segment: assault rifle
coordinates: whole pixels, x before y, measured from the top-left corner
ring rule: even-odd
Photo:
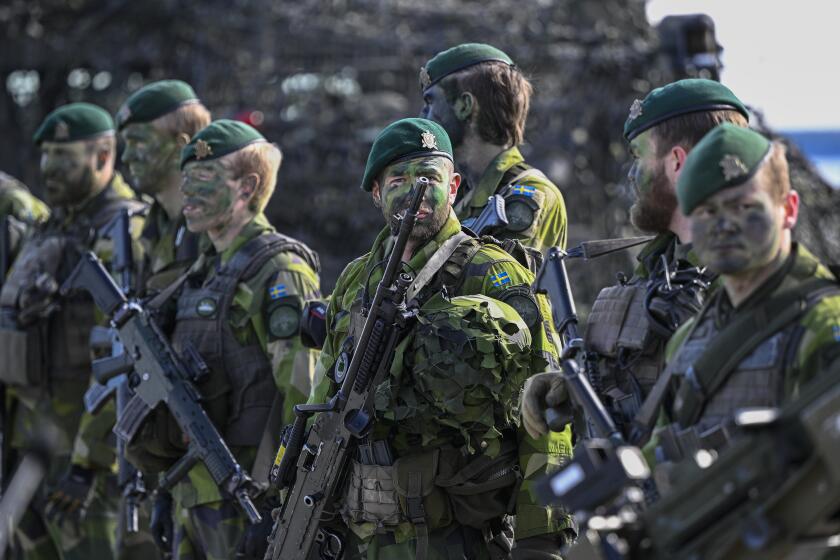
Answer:
[[[703,450],[679,463],[670,473],[671,489],[666,495],[643,511],[630,511],[625,497],[614,501],[609,498],[591,506],[587,530],[581,532],[581,541],[563,555],[571,560],[586,560],[700,558],[711,560],[786,558],[821,558],[827,549],[840,546],[836,536],[840,530],[840,451],[837,446],[840,411],[840,362],[835,362],[831,368],[806,385],[796,399],[779,409],[744,409],[734,414],[735,430],[730,445],[719,452]],[[626,498],[632,463],[611,472],[616,496],[623,487]],[[590,488],[588,476],[581,475],[564,487],[556,485],[557,490],[567,491],[578,485],[582,492]]]
[[[327,404],[295,405],[296,419],[273,478],[282,488],[288,488],[288,494],[273,528],[266,559],[277,560],[306,559],[317,541],[321,558],[339,558],[343,550],[343,540],[336,534],[319,526],[325,506],[332,501],[351,459],[357,451],[359,439],[367,435],[374,421],[373,402],[374,390],[390,369],[396,345],[414,321],[417,312],[406,308],[405,294],[413,278],[401,270],[402,256],[416,220],[416,215],[428,185],[428,179],[422,177],[416,182],[409,206],[401,219],[395,243],[372,301],[363,311],[366,321],[349,364],[341,359],[336,366],[335,379],[340,385],[339,391]],[[307,420],[317,414],[313,425],[306,436]]]
[[[87,411],[94,414],[115,394],[117,420],[124,414],[132,393],[128,385],[128,373],[123,373],[115,376],[103,383],[98,382],[99,378],[108,377],[101,370],[110,368],[110,364],[115,360],[125,365],[120,368],[130,371],[134,361],[126,354],[125,349],[116,331],[97,326],[92,330],[90,342],[93,349],[109,349],[112,357],[93,361],[92,365],[94,377],[97,381],[85,392],[84,401]],[[112,271],[120,279],[121,289],[125,295],[133,295],[133,273],[134,262],[130,224],[132,212],[123,208],[103,231],[103,236],[112,240],[113,246]],[[127,460],[125,454],[126,442],[121,438],[117,438],[117,481],[125,500],[125,526],[127,534],[139,532],[139,504],[147,495],[142,473]]]
[[[167,407],[188,440],[188,452],[163,475],[159,488],[167,490],[180,480],[200,461],[205,465],[215,483],[236,500],[252,524],[260,523],[261,517],[252,500],[253,482],[236,460],[220,434],[199,403],[201,396],[192,383],[206,373],[195,366],[194,360],[183,358],[176,353],[148,310],[137,301],[127,299],[95,255],[87,251],[61,288],[63,293],[81,289],[89,291],[99,309],[109,317],[111,327],[117,331],[127,352],[123,355],[134,363],[128,367],[114,367],[110,374],[115,375],[134,370],[129,376],[129,386],[135,393],[125,413],[142,417],[161,403]],[[99,382],[107,381],[103,376]]]
[[[508,221],[506,210],[505,199],[500,195],[495,195],[489,196],[487,204],[482,209],[481,213],[476,218],[469,218],[462,221],[462,225],[478,235],[490,234],[495,229],[507,225]]]

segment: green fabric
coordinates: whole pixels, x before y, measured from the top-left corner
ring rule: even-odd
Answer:
[[[143,123],[150,122],[185,105],[200,102],[192,87],[185,82],[178,80],[160,80],[146,85],[131,95],[122,106],[116,116],[117,125],[119,130],[132,123]]]
[[[379,133],[372,146],[369,154],[361,187],[364,191],[371,191],[373,182],[388,165],[398,160],[432,156],[441,156],[453,161],[453,153],[450,140],[444,129],[438,124],[430,120],[419,118],[407,118],[395,122],[389,125]]]
[[[32,194],[25,185],[13,177],[0,171],[0,218],[7,215],[12,216],[21,221],[30,224],[45,222],[49,215],[49,209],[46,204]]]
[[[382,276],[382,267],[377,267],[368,275],[370,266],[384,259],[390,250],[392,240],[389,229],[385,228],[375,240],[371,252],[351,262],[340,275],[329,303],[327,314],[328,334],[315,371],[315,381],[309,402],[324,402],[338,388],[326,374],[333,366],[338,358],[342,344],[350,329],[350,312],[364,288],[366,280],[369,291],[373,293]],[[536,482],[566,462],[571,457],[571,433],[569,429],[561,433],[552,433],[538,440],[531,439],[523,428],[518,428],[520,466],[525,477],[516,501],[518,538],[561,531],[570,526],[571,519],[558,509],[538,506],[534,489]],[[506,253],[494,245],[484,245],[465,269],[463,282],[458,293],[449,296],[486,295],[495,298],[506,289],[517,286],[534,284],[534,276]],[[552,327],[550,306],[543,294],[536,296],[544,319],[538,332],[532,332],[531,356],[529,372],[545,371],[556,359],[555,348],[549,337],[556,336]],[[417,251],[408,264],[411,270],[419,271],[444,242],[460,231],[460,223],[453,213],[437,235]],[[499,278],[506,275],[512,280],[499,286]],[[403,424],[398,422],[396,442],[400,441],[399,431]],[[410,351],[404,359],[413,359]],[[391,398],[383,394],[379,398]]]
[[[548,247],[559,246],[565,250],[567,239],[567,216],[564,198],[558,187],[549,180],[537,174],[533,174],[516,181],[516,186],[527,187],[521,190],[536,206],[532,225],[523,231],[516,232],[505,230],[494,232],[495,237],[516,239],[527,245],[544,252]],[[517,146],[501,151],[484,171],[477,185],[464,194],[456,203],[454,207],[457,216],[461,221],[478,216],[487,203],[488,198],[507,185],[501,183],[505,173],[518,164],[524,163],[524,159]]]
[[[757,132],[728,123],[724,123],[711,131],[701,140],[689,154],[677,182],[677,197],[683,214],[688,215],[702,202],[719,191],[745,183],[756,173],[765,157],[770,153],[771,142],[765,137]]]
[[[219,158],[239,150],[251,144],[267,141],[261,133],[249,125],[242,122],[225,119],[221,119],[212,122],[205,128],[198,132],[182,150],[180,165],[182,169],[187,162],[194,160],[204,161]]]
[[[259,271],[246,281],[239,284],[230,309],[230,322],[234,335],[243,344],[256,341],[270,358],[276,387],[283,397],[282,422],[287,425],[294,421],[293,405],[305,402],[310,392],[317,352],[303,346],[299,337],[275,340],[268,333],[267,318],[274,306],[282,304],[295,305],[301,310],[305,301],[320,298],[319,277],[296,253],[281,252],[270,259]],[[188,478],[173,489],[173,495],[181,506],[188,508],[221,500],[222,495],[204,465],[200,463],[190,471]],[[248,241],[259,235],[276,231],[264,215],[260,214],[245,226],[229,247],[218,256],[224,264]],[[215,274],[215,251],[211,245],[193,268],[193,272],[205,276]],[[232,449],[243,467],[250,471],[256,454],[256,448]],[[286,296],[278,300],[269,298],[269,288],[284,283]]]
[[[113,133],[115,129],[113,120],[109,113],[100,107],[89,103],[74,103],[60,107],[48,114],[34,135],[33,139],[35,143],[39,145],[43,142],[70,142],[83,140],[109,133]]]
[[[233,500],[229,499],[187,508],[177,508],[175,515],[176,526],[173,545],[174,553],[173,560],[229,560],[238,557],[236,553],[238,545],[248,526],[248,522],[241,513]]]
[[[499,49],[488,44],[476,43],[465,43],[440,52],[427,62],[420,72],[420,85],[424,91],[448,75],[480,63],[493,61],[502,62],[514,67],[514,61],[505,53]]]
[[[645,131],[667,120],[681,115],[695,112],[730,109],[737,111],[749,120],[749,114],[745,106],[727,87],[716,81],[704,79],[683,79],[652,90],[643,100],[635,100],[630,109],[630,113],[624,125],[624,136],[629,141]]]

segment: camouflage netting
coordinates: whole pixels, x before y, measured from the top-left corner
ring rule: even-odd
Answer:
[[[246,0],[15,0],[0,7],[0,75],[7,87],[0,98],[0,169],[16,175],[38,192],[37,154],[29,139],[43,116],[58,104],[85,99],[115,110],[129,93],[149,81],[172,76],[190,81],[217,117],[251,117],[285,152],[278,193],[269,208],[269,217],[283,232],[300,237],[322,255],[325,289],[330,289],[345,263],[366,250],[381,225],[381,217],[358,187],[370,142],[382,126],[398,117],[417,114],[421,106],[417,82],[418,67],[434,52],[466,40],[488,41],[506,50],[534,80],[536,92],[523,153],[564,189],[570,220],[570,242],[633,233],[627,222],[630,199],[623,184],[628,158],[620,132],[631,101],[655,86],[682,76],[660,51],[656,32],[646,21],[643,0],[587,2],[583,0],[442,0],[424,3],[405,0],[302,0],[296,1]],[[840,233],[831,212],[838,207],[839,192],[831,190],[793,149],[794,185],[803,195],[806,211],[799,233],[818,254],[840,263]],[[615,271],[630,268],[629,254],[569,265],[576,297],[581,304],[592,301],[601,286],[613,282]]]

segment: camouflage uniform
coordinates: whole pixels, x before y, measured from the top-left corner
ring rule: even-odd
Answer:
[[[241,256],[248,255],[248,264],[257,262],[250,252],[257,238],[274,239],[274,229],[261,213],[245,226],[229,248],[217,256],[211,247],[200,258],[178,297],[178,309],[173,335],[173,345],[179,352],[187,342],[193,343],[210,368],[210,378],[197,385],[205,398],[205,408],[222,433],[241,465],[258,480],[265,478],[276,447],[269,449],[264,464],[258,450],[264,429],[278,431],[280,423],[293,422],[293,406],[307,399],[317,354],[304,348],[294,328],[305,300],[319,298],[318,258],[299,242],[293,241],[280,251],[269,255],[256,270],[251,270],[237,283],[233,294],[213,292],[214,281],[231,272],[226,266],[240,266]],[[171,491],[177,507],[174,557],[181,560],[194,559],[220,560],[232,558],[248,522],[231,499],[223,497],[204,466],[200,463]],[[214,295],[221,301],[228,297],[227,325],[218,325],[222,308],[208,302]],[[278,422],[268,420],[270,408],[279,406]],[[218,326],[224,333],[216,336]]]
[[[376,399],[382,422],[375,429],[381,438],[388,435],[397,457],[421,444],[430,449],[445,443],[460,442],[456,447],[474,444],[489,452],[498,452],[503,443],[518,443],[519,470],[525,478],[515,499],[517,516],[517,539],[548,533],[558,533],[570,528],[570,519],[557,510],[536,506],[531,483],[564,461],[571,455],[570,434],[568,430],[559,437],[532,440],[523,430],[516,431],[506,422],[514,419],[490,421],[492,437],[485,447],[475,439],[464,438],[462,423],[469,415],[459,416],[449,424],[462,435],[449,434],[447,440],[439,439],[437,428],[416,420],[396,422],[404,418],[428,418],[433,411],[422,411],[420,395],[400,384],[399,378]],[[360,328],[359,310],[365,289],[372,294],[382,275],[381,267],[373,266],[385,257],[390,239],[390,231],[387,227],[375,241],[371,252],[348,265],[340,276],[330,300],[327,316],[328,334],[316,371],[316,384],[309,402],[322,402],[338,388],[331,376],[349,332]],[[534,276],[498,246],[469,238],[463,242],[419,296],[421,301],[432,296],[445,284],[449,297],[485,295],[504,301],[516,288],[528,291]],[[446,557],[447,546],[461,554],[468,552],[485,558],[488,550],[480,530],[466,528],[450,517],[437,519],[430,528],[430,557]],[[396,532],[364,539],[368,558],[386,558],[407,557],[416,545],[413,527],[402,525]],[[532,330],[532,351],[530,367],[543,369],[557,358],[551,341],[550,310],[541,295],[537,300],[540,316]],[[435,237],[419,250],[408,264],[410,270],[419,271],[444,243],[462,230],[453,212]],[[420,363],[420,358],[405,356],[396,361],[392,374],[399,375],[402,358],[407,364]],[[422,370],[418,365],[404,371],[402,375],[420,376]],[[434,384],[427,387],[430,393],[437,394],[445,385]],[[353,526],[354,531],[366,538],[365,526]],[[493,530],[503,529],[500,519],[495,519]],[[506,427],[506,438],[496,431]],[[454,403],[460,402],[464,393],[459,393]],[[468,255],[460,264],[457,255]],[[451,371],[459,371],[456,363]]]
[[[619,427],[628,435],[627,428],[637,413],[665,365],[664,348],[676,328],[700,309],[713,277],[699,270],[696,256],[690,252],[690,244],[680,244],[675,234],[670,232],[661,234],[646,244],[638,257],[639,262],[632,277],[618,285],[604,288],[595,301],[588,317],[585,339],[586,349],[598,355],[598,374],[595,380],[596,390]]]
[[[791,254],[781,269],[768,279],[737,308],[733,308],[725,290],[717,290],[698,315],[682,326],[669,344],[667,373],[677,378],[675,401],[665,409],[672,423],[658,430],[657,461],[677,461],[701,448],[720,449],[728,443],[733,411],[750,407],[777,407],[796,395],[800,387],[840,358],[840,289],[834,276],[803,246],[794,244]],[[738,360],[719,383],[709,383],[706,370],[714,372],[723,369],[723,359]],[[688,372],[708,390],[708,394],[699,394],[687,380]],[[742,323],[739,332],[726,331],[727,326]],[[720,338],[724,331],[732,338]]]
[[[21,450],[32,440],[39,426],[46,422],[56,427],[62,435],[45,486],[45,496],[49,493],[69,466],[71,453],[81,466],[100,470],[95,482],[94,499],[82,524],[75,526],[67,520],[60,525],[41,519],[43,503],[36,500],[35,514],[25,519],[17,535],[26,558],[110,558],[113,554],[116,501],[113,477],[103,476],[111,471],[113,464],[112,442],[94,439],[73,443],[77,433],[89,430],[89,426],[82,425],[83,395],[90,382],[90,356],[87,345],[91,328],[100,320],[91,300],[87,296],[72,295],[60,298],[61,307],[46,319],[39,320],[33,330],[40,332],[46,362],[42,367],[45,376],[40,383],[12,386],[17,402],[13,417],[11,447]],[[108,263],[111,256],[110,240],[101,239],[101,231],[121,209],[138,210],[143,204],[119,194],[131,191],[119,174],[115,174],[109,186],[76,209],[56,212],[23,247],[0,297],[3,308],[12,314],[23,310],[16,309],[19,287],[33,284],[32,275],[41,270],[52,271],[58,283],[72,270],[80,251],[91,249]],[[133,231],[139,232],[142,226],[142,218],[133,218]],[[97,418],[89,418],[86,423],[97,423]]]
[[[516,239],[543,252],[549,247],[558,246],[565,248],[567,240],[567,218],[564,200],[560,190],[540,171],[526,164],[518,148],[512,147],[499,154],[483,173],[479,183],[473,187],[460,189],[454,207],[456,214],[461,221],[478,217],[490,196],[497,194],[504,196],[509,223],[506,228],[495,231],[492,234],[502,239]]]

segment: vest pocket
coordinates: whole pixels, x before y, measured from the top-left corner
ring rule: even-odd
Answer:
[[[11,386],[36,387],[43,386],[46,378],[46,369],[42,330],[37,324],[22,330],[4,326],[0,326],[0,354],[3,358],[0,362],[0,381]]]

